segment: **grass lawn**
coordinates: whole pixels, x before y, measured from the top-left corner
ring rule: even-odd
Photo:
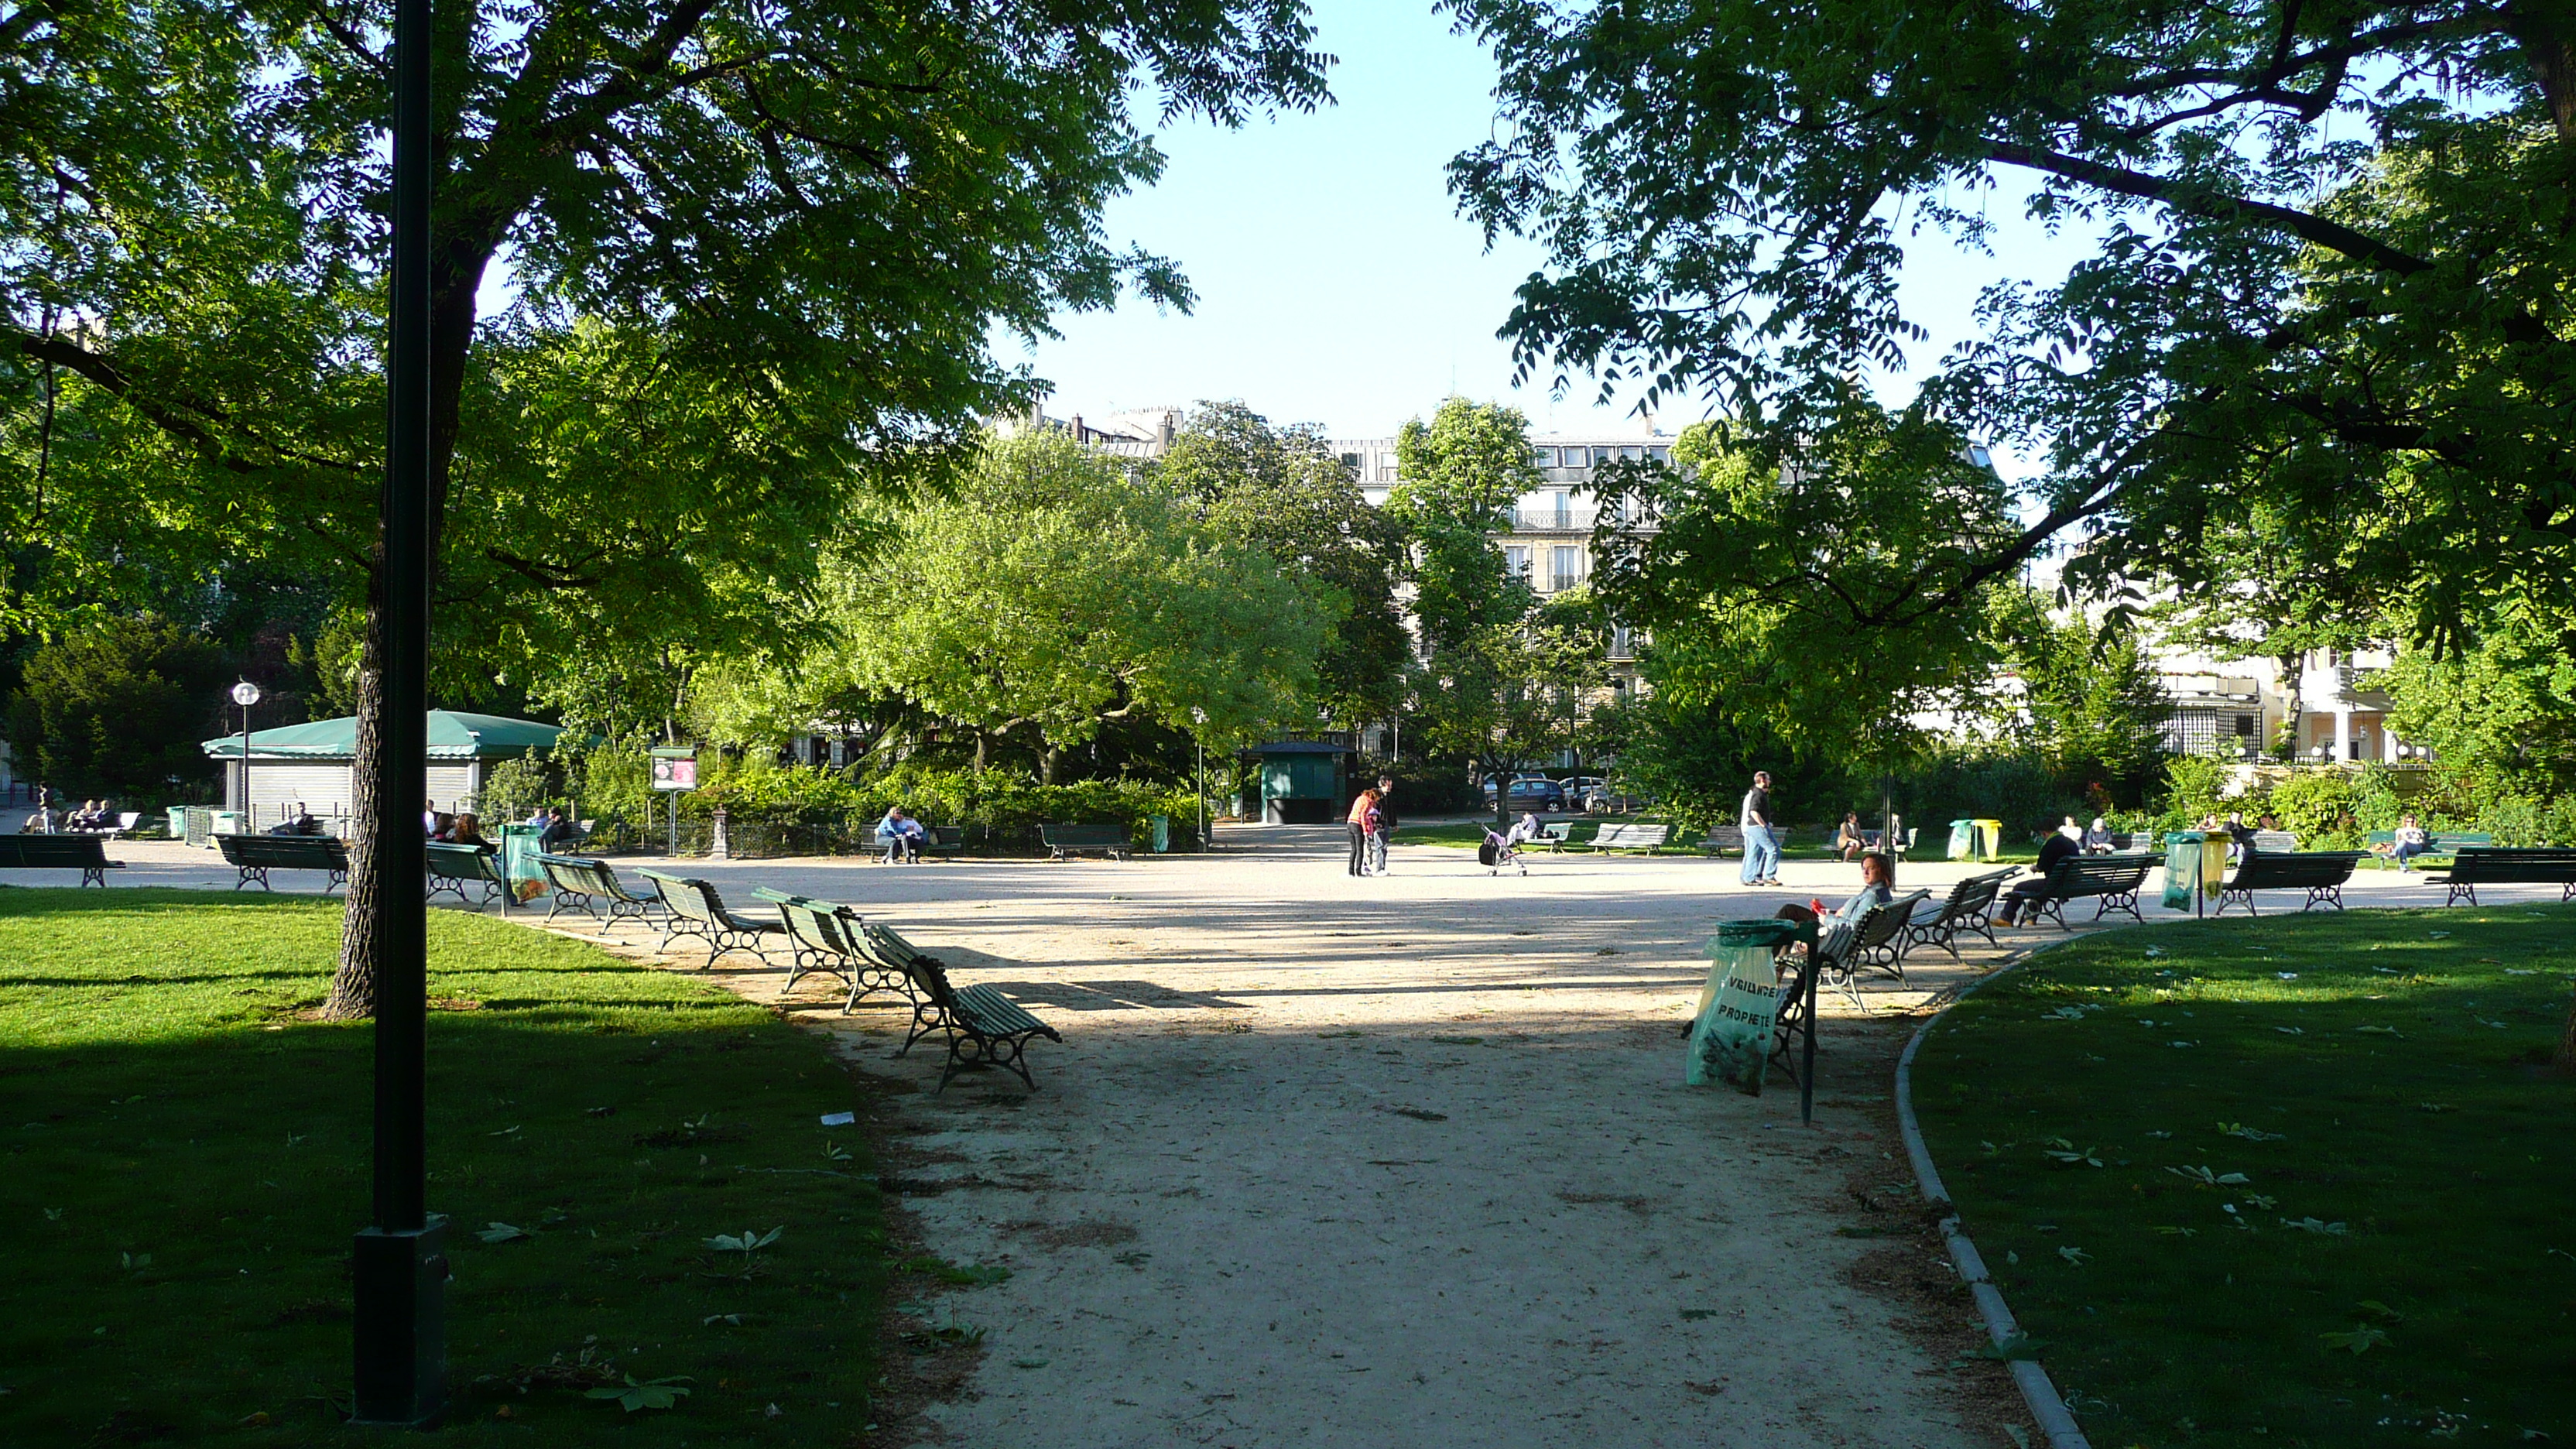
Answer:
[[[453,1219],[448,1351],[455,1407],[441,1441],[465,1444],[840,1445],[867,1428],[875,1326],[888,1282],[879,1198],[855,1131],[822,1129],[817,1116],[857,1106],[856,1089],[819,1042],[711,985],[625,963],[591,947],[457,912],[431,912],[430,1204]],[[0,889],[0,1224],[0,1443],[29,1446],[164,1442],[270,1445],[359,1443],[338,1421],[351,1376],[346,1256],[366,1213],[372,1029],[298,1019],[323,997],[339,931],[338,902],[178,891]],[[632,1411],[584,1393],[607,1376],[687,1379],[675,1408]],[[750,1253],[711,1250],[707,1238],[779,1229],[777,1241]]]
[[[1912,1091],[1928,1142],[1980,1251],[2095,1445],[2369,1446],[2453,1439],[2467,1443],[2576,1443],[2576,1086],[2546,1071],[2576,979],[2576,910],[2554,905],[2340,913],[2169,925],[2107,933],[2052,950],[1959,1004],[1924,1042]]]

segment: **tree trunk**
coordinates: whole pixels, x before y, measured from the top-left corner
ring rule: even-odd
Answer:
[[[2576,1004],[2571,1004],[2570,1012],[2553,1064],[2561,1074],[2576,1075]]]
[[[1056,746],[1050,743],[1042,746],[1040,754],[1041,785],[1052,786],[1055,782],[1055,773],[1059,750]]]
[[[332,1020],[354,1020],[371,1016],[375,1008],[379,966],[366,944],[373,938],[370,928],[390,886],[379,871],[369,832],[360,827],[349,844],[350,868],[346,884],[343,933],[338,964],[322,1014]],[[371,579],[357,676],[357,738],[351,778],[353,819],[362,823],[372,818],[383,711],[381,572]]]
[[[2297,759],[2303,708],[2303,684],[2305,652],[2295,656],[2283,656],[2277,662],[2282,664],[2287,699],[2284,726],[2287,756],[2293,763]]]

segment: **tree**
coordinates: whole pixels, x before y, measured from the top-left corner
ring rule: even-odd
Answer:
[[[990,439],[954,497],[922,498],[900,515],[899,566],[844,565],[833,569],[827,609],[839,646],[808,682],[826,689],[844,685],[903,700],[967,733],[980,742],[1028,736],[1039,744],[1044,781],[1052,783],[1057,752],[1093,738],[1107,721],[1146,716],[1176,724],[1203,710],[1211,739],[1239,738],[1310,715],[1315,659],[1327,636],[1330,607],[1263,552],[1222,538],[1161,485],[1056,432]]]
[[[2014,611],[2020,618],[2009,652],[2026,690],[2021,704],[2028,716],[2030,740],[2068,790],[2089,795],[2099,791],[2128,806],[2142,805],[2161,776],[2166,752],[2162,727],[2171,710],[2159,674],[2132,631],[2091,622],[2079,613],[2055,622],[2041,612],[2037,600],[2025,597]]]
[[[463,446],[500,354],[521,348],[557,402],[548,419],[580,429],[591,393],[559,347],[573,318],[604,318],[608,361],[656,383],[589,410],[590,438],[532,429],[554,459],[672,425],[678,454],[713,452],[729,471],[685,480],[724,534],[812,554],[797,525],[842,514],[851,488],[893,495],[936,484],[967,450],[974,415],[1023,405],[1031,385],[992,356],[997,331],[1045,336],[1057,312],[1107,306],[1127,282],[1161,303],[1190,299],[1169,261],[1112,247],[1097,224],[1105,200],[1155,177],[1162,161],[1131,111],[1130,86],[1158,87],[1162,115],[1238,123],[1249,110],[1319,103],[1325,65],[1295,0],[1004,0],[998,4],[856,0],[768,8],[689,0],[520,5],[481,1],[439,7],[431,361],[433,507],[444,521],[440,609],[507,626],[520,602],[651,574],[686,592],[689,552],[615,489],[620,479]],[[11,364],[15,536],[53,539],[36,594],[60,598],[118,567],[101,534],[198,555],[251,546],[288,565],[335,570],[368,605],[358,689],[360,792],[371,778],[381,709],[373,504],[379,452],[385,19],[287,4],[152,0],[68,22],[37,8],[11,19],[14,120],[0,144],[1,350]],[[385,882],[360,853],[334,1013],[371,1010],[374,966],[359,949]],[[477,310],[496,263],[506,264],[521,304],[497,327]],[[635,614],[597,601],[569,609],[600,633]],[[53,505],[77,476],[92,497],[74,510]],[[544,508],[566,484],[595,491]]]
[[[2300,551],[2406,600],[2417,633],[2453,631],[2499,598],[2574,603],[2576,354],[2567,306],[2576,235],[2576,17],[2558,0],[2318,8],[2288,0],[2236,0],[2185,9],[2072,0],[1958,10],[1839,0],[1792,8],[1747,0],[1561,4],[1548,0],[1457,0],[1454,10],[1501,58],[1499,135],[1452,162],[1452,191],[1488,231],[1533,235],[1550,250],[1507,323],[1524,371],[1587,372],[1660,395],[1705,393],[1787,454],[1821,443],[1847,423],[1849,378],[1898,364],[1923,334],[1898,303],[1905,241],[1929,233],[1977,248],[1993,233],[1985,210],[2004,183],[2028,183],[2035,217],[2100,232],[2092,254],[2059,280],[2014,279],[1983,297],[1984,335],[1941,360],[1915,405],[2046,459],[2033,516],[1905,592],[1858,611],[1872,628],[1944,613],[2075,528],[2091,536],[2070,577],[2106,592],[2125,579],[2212,578],[2210,535],[2269,507]]]
[[[1651,632],[1646,671],[1660,697],[1730,715],[1729,736],[1860,773],[1890,765],[1914,752],[1920,715],[1949,703],[1995,662],[1989,584],[1941,610],[1918,613],[1909,601],[1930,581],[1954,576],[2011,523],[2004,488],[1952,428],[1916,413],[1892,414],[1854,400],[1842,422],[1800,455],[1789,458],[1742,430],[1702,423],[1686,430],[1674,448],[1675,467],[1630,463],[1606,473],[1596,586],[1620,620]]]
[[[2276,509],[2249,509],[2240,522],[2210,529],[2202,541],[2207,564],[2200,583],[2142,611],[2163,642],[2199,650],[2219,658],[2264,657],[2276,663],[2288,699],[2281,734],[2272,747],[2285,760],[2296,750],[2306,658],[2315,650],[2356,646],[2385,629],[2386,613],[2373,602],[2371,586],[2339,558],[2315,556],[2289,533]]]
[[[1317,665],[1317,695],[1324,717],[1347,725],[1386,717],[1396,706],[1408,643],[1393,590],[1404,557],[1401,530],[1387,514],[1368,504],[1353,475],[1328,451],[1320,428],[1307,423],[1278,428],[1240,402],[1201,402],[1185,418],[1155,469],[1167,488],[1194,502],[1213,531],[1238,544],[1258,548],[1335,599],[1338,617]]]
[[[21,773],[53,784],[60,792],[141,801],[167,797],[172,779],[201,780],[207,764],[200,742],[221,730],[228,661],[218,646],[161,621],[110,616],[66,632],[38,649],[25,664],[20,689],[9,699],[9,731]]]
[[[1554,759],[1572,745],[1607,676],[1608,620],[1587,591],[1575,591],[1541,602],[1526,577],[1513,573],[1491,535],[1507,526],[1512,503],[1537,481],[1524,418],[1516,409],[1451,397],[1428,422],[1408,420],[1397,437],[1400,481],[1385,507],[1411,541],[1420,663],[1415,673],[1420,733],[1432,751],[1461,754],[1496,784],[1497,821],[1508,817],[1508,781],[1522,770]]]

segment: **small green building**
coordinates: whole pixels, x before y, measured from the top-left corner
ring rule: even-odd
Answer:
[[[1242,751],[1244,785],[1241,818],[1272,824],[1334,823],[1346,817],[1353,788],[1348,771],[1357,751],[1347,744],[1316,740],[1280,740]]]
[[[252,731],[249,737],[249,794],[245,800],[242,781],[243,737],[238,733],[201,742],[206,756],[225,770],[224,809],[251,812],[254,823],[274,821],[298,801],[325,820],[351,814],[358,720],[347,717]],[[527,720],[436,709],[427,714],[427,795],[445,812],[479,795],[491,765],[535,750],[552,750],[563,732],[560,727]]]

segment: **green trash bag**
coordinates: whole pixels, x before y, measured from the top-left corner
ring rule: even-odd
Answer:
[[[1723,1082],[1750,1096],[1761,1094],[1771,1046],[1783,1002],[1775,981],[1774,950],[1798,940],[1814,941],[1813,924],[1774,919],[1725,920],[1707,948],[1713,964],[1698,1005],[1688,1043],[1685,1080],[1691,1087]]]

